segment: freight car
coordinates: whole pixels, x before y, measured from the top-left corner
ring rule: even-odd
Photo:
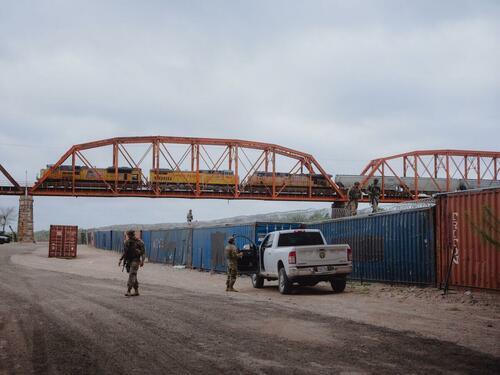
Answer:
[[[75,166],[74,173],[75,187],[81,188],[102,189],[107,188],[108,184],[114,184],[115,180],[115,167],[101,168],[90,168],[86,166]],[[73,181],[73,166],[61,165],[53,170],[44,182],[42,187],[49,188],[71,188]],[[117,172],[117,181],[120,186],[127,189],[138,189],[141,179],[141,168],[118,167]],[[40,176],[43,176],[52,166],[47,164],[47,168],[40,171]]]
[[[427,195],[432,195],[441,192],[474,189],[481,187],[491,187],[500,186],[500,181],[483,179],[478,183],[477,179],[450,179],[449,190],[446,178],[439,178],[419,177],[416,185],[414,177],[402,177],[398,178],[394,176],[386,176],[384,179],[384,189],[387,197],[410,197],[409,191],[404,188],[404,184],[408,187],[410,191],[415,191],[416,186],[420,196]],[[335,182],[342,188],[347,190],[354,185],[356,181],[362,182],[366,176],[358,175],[335,175]],[[369,181],[367,185],[373,182],[373,179],[378,178],[380,186],[382,182],[382,178],[378,176],[373,176]]]

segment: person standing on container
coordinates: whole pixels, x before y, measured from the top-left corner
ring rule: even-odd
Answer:
[[[375,178],[372,185],[371,183],[368,188],[370,203],[372,207],[372,213],[378,212],[377,211],[380,198],[381,190],[380,186],[378,184],[378,179]]]
[[[193,216],[192,211],[190,208],[187,215],[187,221],[190,225],[193,220]]]
[[[139,268],[144,266],[145,250],[143,241],[135,237],[135,231],[131,230],[126,232],[128,238],[124,244],[124,250],[119,262],[119,267],[123,261],[129,275],[127,286],[127,292],[124,296],[139,296],[139,284],[137,279],[137,275]],[[130,294],[133,287],[134,289],[134,294]]]
[[[227,272],[226,291],[231,292],[238,292],[234,289],[234,285],[236,281],[237,275],[237,264],[238,258],[242,258],[242,253],[240,253],[235,245],[235,241],[234,237],[230,237],[227,245],[225,248],[225,252],[227,267]]]
[[[349,189],[348,193],[349,203],[348,201],[348,206],[351,216],[355,216],[357,214],[358,204],[359,199],[361,199],[362,195],[362,193],[360,187],[360,183],[356,181],[353,186]]]

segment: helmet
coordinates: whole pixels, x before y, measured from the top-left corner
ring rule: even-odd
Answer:
[[[135,231],[133,230],[129,230],[126,232],[127,236],[132,237],[136,236],[135,235]]]

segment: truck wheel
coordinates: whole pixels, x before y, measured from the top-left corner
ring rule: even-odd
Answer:
[[[254,274],[251,275],[251,279],[253,287],[256,288],[262,288],[264,284],[264,278],[254,273]]]
[[[282,267],[279,271],[279,292],[282,294],[290,294],[292,290],[292,284],[288,278],[284,267]]]
[[[341,293],[345,290],[346,284],[346,279],[344,278],[334,278],[336,279],[331,279],[330,281],[332,288],[335,293]]]

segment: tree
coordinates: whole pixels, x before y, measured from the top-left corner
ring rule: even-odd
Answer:
[[[13,207],[4,207],[0,208],[0,224],[2,227],[2,232],[5,232],[5,227],[10,224],[14,222],[15,218],[15,208]]]

